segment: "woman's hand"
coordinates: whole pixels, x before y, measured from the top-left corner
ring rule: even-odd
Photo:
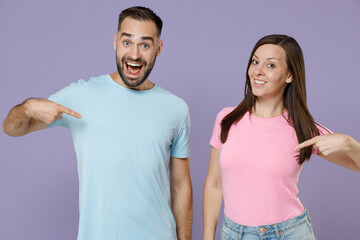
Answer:
[[[351,150],[351,142],[352,138],[350,136],[343,134],[337,133],[334,133],[330,134],[317,136],[302,143],[298,145],[298,146],[294,149],[299,150],[305,147],[313,145],[313,148],[318,150],[318,153],[323,154],[321,155],[327,156],[335,152],[342,151],[347,152]]]
[[[355,139],[348,135],[337,133],[332,133],[332,134],[317,136],[302,143],[298,145],[295,149],[299,150],[305,147],[313,145],[313,148],[318,150],[319,156],[327,160],[344,167],[357,172],[360,172],[360,142],[356,141]]]

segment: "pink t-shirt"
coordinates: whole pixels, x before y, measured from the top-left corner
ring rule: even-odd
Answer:
[[[300,152],[294,148],[299,144],[293,127],[289,125],[286,119],[282,115],[274,118],[260,118],[246,113],[240,121],[231,127],[225,145],[220,142],[221,125],[221,120],[235,108],[229,107],[223,109],[217,116],[212,137],[210,143],[213,147],[221,150],[220,159],[224,201],[224,211],[226,216],[231,220],[237,223],[249,226],[256,226],[272,224],[284,221],[298,216],[304,212],[304,208],[297,195],[298,191],[297,185],[299,176],[302,166],[298,164],[297,156]],[[326,130],[319,128],[324,135]],[[284,116],[288,117],[285,112]]]

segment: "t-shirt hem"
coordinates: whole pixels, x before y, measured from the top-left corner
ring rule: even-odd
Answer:
[[[191,156],[191,154],[189,153],[185,154],[171,154],[172,157],[179,158],[187,158]]]
[[[211,142],[210,141],[210,145],[215,148],[219,150],[221,150],[221,146],[217,146],[217,145]]]

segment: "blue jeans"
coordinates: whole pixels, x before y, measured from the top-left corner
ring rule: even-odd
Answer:
[[[256,227],[252,227],[238,224],[230,220],[225,216],[222,230],[221,235],[221,240],[271,240],[275,239],[284,240],[316,240],[313,231],[310,218],[308,213],[305,208],[305,212],[299,216],[280,223]]]

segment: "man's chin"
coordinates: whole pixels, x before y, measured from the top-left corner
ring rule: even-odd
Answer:
[[[134,80],[136,79],[132,80],[127,79],[123,81],[126,86],[134,88],[135,87],[137,87],[141,85],[144,81],[145,80],[138,79]]]
[[[123,73],[119,71],[118,72],[123,83],[128,87],[132,88],[136,87],[140,85],[144,82],[144,80],[142,76],[135,78],[128,78],[125,73]]]

